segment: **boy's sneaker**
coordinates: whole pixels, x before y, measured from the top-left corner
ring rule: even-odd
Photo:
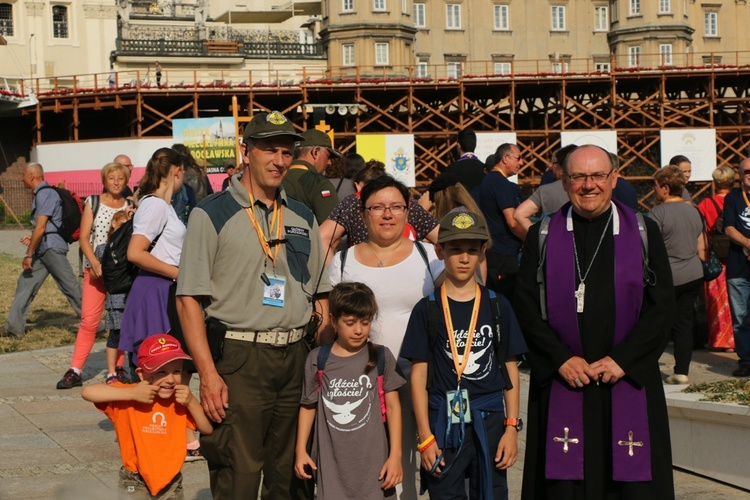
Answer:
[[[64,375],[62,379],[57,383],[56,388],[59,389],[70,389],[74,387],[78,387],[82,386],[82,377],[76,373],[73,369],[69,369]]]
[[[185,460],[185,462],[190,462],[202,460],[206,459],[201,455],[200,448],[193,450],[187,449]]]
[[[116,375],[112,374],[111,374],[107,376],[106,379],[105,383],[108,385],[114,384],[114,383],[118,381]]]
[[[132,383],[131,382],[131,381],[126,370],[121,366],[117,366],[115,372],[116,380],[121,383],[126,384]]]

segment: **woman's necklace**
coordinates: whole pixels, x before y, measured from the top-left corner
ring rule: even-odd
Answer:
[[[383,261],[374,250],[372,247],[370,242],[369,241],[366,243],[372,254],[375,256],[378,261],[377,267],[379,268],[383,268],[384,267],[384,263]],[[403,241],[403,238],[400,238],[398,243],[395,247],[391,253],[391,254],[396,252],[400,246]]]

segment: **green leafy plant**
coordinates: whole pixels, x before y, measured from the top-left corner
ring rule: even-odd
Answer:
[[[729,379],[710,383],[694,384],[690,385],[683,391],[689,393],[702,393],[706,396],[701,401],[724,402],[730,402],[750,406],[750,379]]]

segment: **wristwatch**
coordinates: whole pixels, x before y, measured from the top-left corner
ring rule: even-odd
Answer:
[[[523,422],[522,418],[518,417],[520,418],[513,418],[505,419],[503,423],[505,427],[511,426],[509,427],[514,427],[517,431],[521,431],[523,428]]]

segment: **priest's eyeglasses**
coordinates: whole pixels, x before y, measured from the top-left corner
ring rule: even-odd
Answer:
[[[365,207],[365,210],[369,211],[371,215],[378,216],[382,216],[388,209],[393,216],[403,215],[406,211],[408,206],[404,205],[397,205],[387,206],[379,205],[375,205],[370,207]]]
[[[585,184],[589,179],[595,183],[598,184],[604,183],[614,171],[614,168],[607,173],[581,174],[565,174],[568,178],[571,184],[578,185]]]

